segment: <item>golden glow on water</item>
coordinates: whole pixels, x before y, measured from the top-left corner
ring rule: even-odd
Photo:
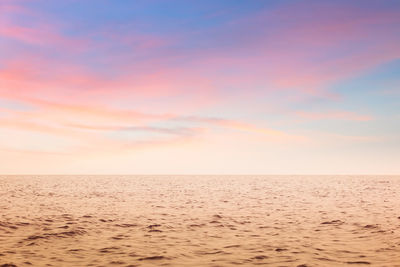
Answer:
[[[1,176],[0,183],[0,264],[10,263],[20,266],[110,266],[227,266],[240,265],[247,266],[263,264],[270,266],[341,266],[351,265],[400,266],[400,176],[386,176],[19,176]]]

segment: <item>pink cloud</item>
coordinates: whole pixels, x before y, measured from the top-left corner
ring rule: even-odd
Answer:
[[[353,112],[343,111],[337,111],[317,112],[313,112],[299,111],[295,113],[295,115],[302,119],[311,120],[324,120],[328,119],[339,120],[360,121],[368,121],[373,120],[373,117],[369,115],[361,115]]]
[[[219,69],[230,69],[235,68],[241,75],[221,76],[221,84],[235,84],[242,87],[250,84],[255,87],[264,87],[260,94],[283,90],[299,92],[309,96],[320,96],[335,100],[339,99],[337,95],[328,91],[327,87],[335,82],[356,76],[379,65],[400,58],[400,38],[392,34],[393,29],[400,23],[400,15],[398,11],[385,10],[379,12],[352,7],[344,8],[331,8],[331,6],[317,3],[314,7],[315,11],[311,20],[309,6],[299,4],[284,6],[280,10],[262,11],[259,15],[237,21],[232,25],[236,28],[229,33],[224,33],[221,38],[231,39],[234,46],[223,51],[217,51],[210,55],[201,55],[197,69],[207,69],[207,66],[212,66],[212,70]],[[280,25],[276,29],[268,25]],[[250,28],[255,34],[247,34]],[[249,36],[248,40],[243,39],[242,35]],[[254,29],[255,24],[264,26]]]
[[[81,51],[89,46],[89,40],[78,39],[74,38],[67,37],[59,32],[55,27],[52,27],[47,24],[40,24],[30,27],[17,25],[2,18],[0,26],[0,37],[16,40],[27,44],[41,46],[51,46],[66,49],[69,51]]]
[[[74,101],[99,98],[120,100],[139,97],[145,99],[183,95],[199,95],[204,103],[223,101],[224,96],[221,88],[239,87],[249,89],[241,91],[247,94],[251,94],[252,87],[261,87],[259,94],[283,90],[297,92],[309,96],[320,96],[337,100],[338,96],[325,89],[329,84],[355,75],[399,56],[399,40],[385,32],[385,27],[399,21],[397,12],[374,13],[352,7],[344,11],[332,10],[330,5],[315,4],[311,6],[316,11],[312,21],[306,15],[310,11],[302,5],[287,5],[278,10],[263,12],[256,16],[242,20],[238,29],[229,31],[221,37],[231,40],[234,44],[227,49],[197,50],[178,51],[173,49],[163,50],[164,47],[179,40],[185,42],[185,36],[175,36],[167,40],[155,35],[141,35],[136,33],[126,36],[106,30],[95,34],[109,36],[118,43],[128,45],[150,54],[155,49],[160,49],[157,53],[157,58],[151,58],[143,63],[124,61],[126,55],[117,53],[111,57],[105,56],[104,61],[112,64],[113,68],[121,73],[114,77],[107,77],[93,69],[83,69],[76,63],[40,62],[43,69],[50,70],[51,75],[36,77],[24,80],[29,73],[23,73],[19,81],[8,82],[7,87],[36,88],[48,97],[55,93],[55,99],[70,94]],[[40,31],[19,27],[4,27],[5,34],[32,42],[38,41],[47,44],[71,46],[70,41],[75,42],[80,40],[70,40],[55,29],[47,29],[41,26]],[[350,49],[369,39],[371,35],[377,35],[382,39],[378,42],[370,42],[370,47],[358,48],[351,56],[345,55],[323,59],[327,53]],[[256,30],[249,40],[235,35],[239,32],[246,31],[256,23],[262,25],[273,25],[280,22],[282,26],[275,30]],[[233,69],[241,75],[229,74],[228,69]],[[30,72],[34,69],[36,64],[31,62]],[[178,58],[181,65],[171,62]],[[35,38],[40,35],[43,31],[43,38]],[[81,41],[87,44],[89,39]]]
[[[213,126],[217,126],[226,130],[243,131],[243,132],[260,134],[276,140],[285,140],[289,141],[298,138],[296,136],[276,130],[257,126],[253,124],[238,121],[219,118],[195,117],[189,117],[178,114],[149,114],[127,109],[119,109],[96,105],[85,105],[58,103],[30,98],[22,98],[22,103],[29,104],[32,109],[26,110],[6,110],[8,115],[6,118],[0,118],[0,124],[3,129],[13,129],[27,133],[32,132],[37,132],[49,135],[59,136],[75,140],[80,143],[85,143],[94,149],[94,142],[102,142],[111,146],[115,145],[117,147],[125,146],[130,142],[134,144],[141,143],[157,144],[167,142],[164,140],[172,140],[174,143],[181,139],[193,138],[197,136],[201,136],[204,132],[213,132]],[[122,131],[137,131],[151,132],[160,134],[160,138],[151,138],[146,141],[128,141],[115,140],[110,137],[106,137],[102,132],[119,132]],[[165,123],[174,122],[180,125],[171,127],[151,126],[149,124]],[[176,137],[164,138],[172,135]],[[194,124],[202,127],[192,126]]]

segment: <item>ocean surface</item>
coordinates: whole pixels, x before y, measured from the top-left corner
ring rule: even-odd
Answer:
[[[0,264],[13,264],[17,266],[239,266],[267,265],[273,266],[400,266],[400,176],[0,176]]]

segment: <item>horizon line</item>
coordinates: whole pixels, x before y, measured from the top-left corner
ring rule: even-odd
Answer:
[[[56,174],[48,174],[44,173],[40,174],[29,174],[23,173],[19,174],[13,173],[15,174],[9,174],[5,173],[5,174],[0,173],[0,176],[6,176],[4,175],[11,176],[79,176],[83,175],[98,176],[373,176],[377,175],[388,176],[400,176],[400,173],[395,174],[393,173],[385,174],[387,173],[374,173],[370,174],[354,173],[350,173],[348,174],[344,173],[334,174],[336,173],[314,174],[301,173],[281,174],[273,174],[275,173],[267,174],[209,174],[167,174],[132,174],[134,173],[126,174],[95,174],[86,173],[76,174],[66,174],[68,173],[60,174],[62,173]]]

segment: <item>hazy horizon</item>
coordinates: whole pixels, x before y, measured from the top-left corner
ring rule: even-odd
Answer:
[[[323,173],[319,174],[315,173],[304,173],[302,174],[290,173],[284,174],[286,173],[277,174],[269,173],[253,173],[255,174],[247,173],[237,173],[233,174],[225,173],[166,173],[150,173],[144,174],[136,173],[103,173],[99,174],[93,173],[0,173],[0,175],[5,176],[87,176],[149,176],[374,176],[400,176],[400,174],[396,173],[391,174],[389,173],[374,173],[370,174],[354,173],[349,174],[343,173]]]

